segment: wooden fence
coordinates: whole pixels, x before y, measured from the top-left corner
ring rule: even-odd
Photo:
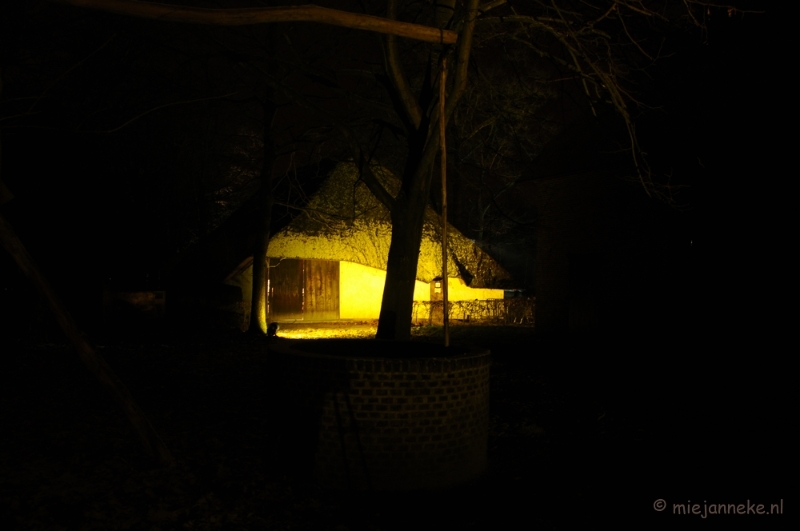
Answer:
[[[448,306],[450,320],[463,323],[470,322],[479,322],[501,324],[534,325],[535,297],[528,298],[491,299],[468,301],[449,301]],[[441,323],[443,306],[443,301],[414,301],[413,305],[412,322],[419,324],[434,324]]]

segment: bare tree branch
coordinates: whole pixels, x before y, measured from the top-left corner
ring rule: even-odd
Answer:
[[[387,68],[398,96],[410,121],[416,129],[419,127],[422,119],[422,111],[412,92],[409,84],[400,64],[396,39],[394,35],[387,34],[386,41],[386,56]],[[387,17],[392,20],[396,19],[397,9],[396,0],[388,0],[387,11]]]
[[[120,125],[112,129],[107,130],[91,131],[91,132],[111,134],[118,131],[129,125],[135,121],[157,110],[172,106],[199,102],[228,97],[233,96],[239,92],[233,92],[224,95],[208,97],[182,101],[172,102],[154,107],[134,117]]]
[[[466,8],[466,17],[457,46],[455,71],[453,78],[453,86],[447,96],[447,103],[445,112],[447,120],[452,115],[466,86],[469,60],[471,52],[475,26],[478,15],[478,0],[468,0]]]
[[[80,66],[105,47],[116,37],[116,33],[108,38],[105,42],[83,59],[76,63],[53,80],[36,99],[30,106],[27,113],[31,113],[36,106],[52,87],[61,79],[72,71]]]
[[[479,7],[479,11],[481,15],[489,11],[490,10],[500,6],[506,4],[507,0],[493,0]]]
[[[144,18],[166,21],[227,26],[235,26],[283,22],[314,22],[399,36],[433,43],[454,44],[458,37],[455,32],[416,24],[396,21],[374,16],[320,7],[315,5],[257,8],[212,9],[125,0],[50,0],[54,2]]]
[[[301,107],[315,112],[328,118],[333,128],[340,132],[354,156],[360,163],[361,178],[369,189],[375,196],[380,201],[391,211],[394,207],[395,199],[375,176],[369,163],[364,163],[365,157],[363,150],[356,140],[352,132],[327,110],[315,105],[296,91],[286,86],[279,80],[258,65],[246,63],[241,64],[259,72],[271,87]]]

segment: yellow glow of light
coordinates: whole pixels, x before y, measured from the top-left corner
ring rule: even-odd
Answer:
[[[341,319],[372,320],[379,318],[383,292],[386,276],[386,271],[359,264],[345,261],[340,261],[340,276],[339,311]],[[417,280],[415,284],[414,299],[419,301],[430,300],[430,289],[428,284]]]
[[[471,288],[465,284],[463,280],[459,278],[448,278],[448,297],[451,302],[460,301],[483,300],[496,299],[504,299],[504,290],[500,289],[478,288]]]
[[[377,326],[362,326],[364,327],[342,328],[301,328],[289,330],[278,330],[278,336],[282,338],[293,339],[319,339],[342,338],[354,338],[365,339],[374,338],[377,330]]]
[[[379,319],[386,272],[383,270],[347,261],[340,261],[339,318],[361,321],[370,321]],[[495,299],[504,299],[504,290],[480,288],[469,288],[461,278],[448,278],[449,298],[450,302]],[[242,290],[244,307],[249,310],[252,286],[252,265],[238,275],[228,280],[227,284],[239,286]],[[414,301],[430,301],[430,285],[418,280],[415,282]],[[436,293],[441,293],[441,282],[435,281],[434,288]],[[367,337],[365,336],[325,336],[320,337]],[[417,319],[428,319],[427,315],[417,315]],[[290,337],[288,332],[278,334],[284,337]],[[266,329],[266,322],[261,322],[262,328]],[[330,332],[314,331],[313,333],[332,333]]]

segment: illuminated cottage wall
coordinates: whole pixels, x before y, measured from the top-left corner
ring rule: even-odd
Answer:
[[[380,312],[381,301],[386,275],[386,271],[350,262],[342,261],[340,265],[340,319],[378,319]],[[448,284],[450,301],[485,299],[502,299],[504,295],[503,290],[482,288],[469,288],[461,278],[450,278]],[[417,280],[415,284],[414,301],[430,301],[430,284]]]
[[[373,320],[379,317],[386,272],[382,270],[347,261],[342,261],[338,263],[340,268],[339,319]],[[450,278],[448,283],[449,299],[455,301],[502,299],[504,294],[501,289],[469,288],[461,278]],[[252,287],[252,264],[242,273],[232,278],[228,283],[242,288],[246,305],[249,309]],[[430,285],[417,279],[414,294],[414,301],[430,301]],[[420,315],[423,320],[428,317]]]
[[[450,302],[461,301],[497,299],[504,299],[504,290],[500,289],[482,288],[472,288],[466,285],[462,278],[448,278],[448,298]]]
[[[330,177],[310,200],[303,214],[273,236],[269,242],[268,256],[273,265],[282,259],[319,260],[339,262],[339,319],[377,319],[379,315],[391,236],[391,226],[389,212],[358,179],[355,165],[342,163],[332,172]],[[503,290],[497,288],[511,277],[499,264],[450,225],[448,231],[448,284],[451,300],[503,299]],[[429,208],[424,222],[414,299],[420,301],[430,301],[430,282],[441,274],[441,253],[439,217]],[[245,304],[249,308],[252,285],[252,264],[227,279],[226,283],[241,286]],[[386,172],[377,171],[378,176],[392,193],[396,193],[400,182]]]
[[[377,319],[380,313],[381,301],[386,275],[386,271],[343,260],[340,264],[340,319]],[[429,285],[418,280],[415,282],[414,300],[422,301],[430,299]]]

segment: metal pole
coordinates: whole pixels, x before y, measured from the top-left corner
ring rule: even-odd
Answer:
[[[446,175],[446,148],[445,131],[446,127],[445,106],[446,62],[446,57],[442,59],[441,69],[439,97],[439,130],[440,134],[442,201],[442,285],[443,311],[443,321],[444,343],[445,347],[449,346],[449,323],[448,300],[448,279],[447,264],[448,260],[447,245],[447,198]]]

